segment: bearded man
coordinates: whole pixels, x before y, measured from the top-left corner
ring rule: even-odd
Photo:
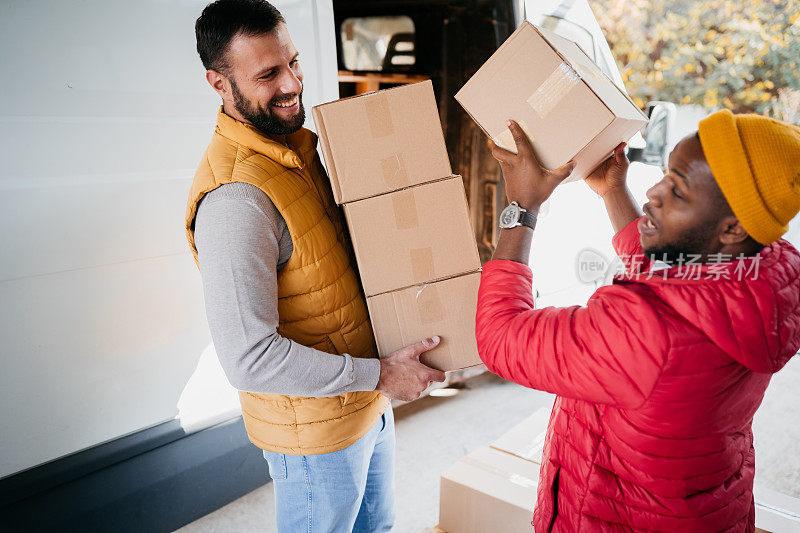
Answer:
[[[546,438],[533,525],[537,531],[754,531],[754,455],[752,421],[773,373],[781,369],[800,347],[800,254],[781,237],[800,208],[800,128],[765,117],[720,111],[700,122],[699,132],[683,139],[672,151],[664,178],[648,191],[643,217],[626,186],[627,161],[622,146],[585,181],[602,197],[615,232],[614,244],[628,271],[594,293],[585,306],[535,308],[531,290],[532,274],[528,264],[536,212],[572,168],[570,164],[552,171],[540,168],[530,143],[516,124],[511,124],[519,154],[493,147],[506,179],[508,198],[529,212],[516,226],[513,208],[504,223],[494,257],[482,270],[476,327],[480,355],[490,370],[516,383],[557,394]],[[655,269],[655,259],[670,268]]]
[[[231,384],[238,389],[249,439],[264,452],[274,484],[279,532],[311,532],[390,531],[394,517],[394,426],[390,399],[413,400],[433,381],[444,381],[444,373],[419,363],[419,355],[439,343],[438,337],[421,341],[379,360],[347,233],[316,150],[317,137],[304,127],[303,76],[299,57],[279,10],[263,0],[220,0],[208,5],[196,22],[197,47],[209,83],[222,100],[213,137],[200,164],[190,191],[185,221],[188,240],[201,273],[209,326],[219,360]]]

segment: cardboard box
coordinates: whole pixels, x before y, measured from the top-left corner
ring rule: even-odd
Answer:
[[[446,177],[452,175],[431,81],[425,81],[318,105],[311,110],[317,128],[323,155],[336,202],[342,204]]]
[[[800,531],[800,499],[768,488],[757,483],[753,488],[755,507],[755,519],[756,531],[763,531],[769,533],[788,532]]]
[[[544,444],[552,408],[545,407],[540,409],[518,424],[491,444],[492,448],[515,456],[533,463],[541,464]]]
[[[620,142],[627,141],[647,124],[646,116],[593,62],[576,43],[525,21],[455,95],[456,99],[496,144],[516,152],[516,146],[506,124],[508,118],[517,121],[529,136],[541,164],[550,170],[559,167],[574,159],[577,165],[568,181],[581,180],[610,155]]]
[[[439,528],[449,533],[484,533],[489,532],[518,533],[532,533],[531,523],[536,502],[536,496],[539,474],[539,465],[491,448],[483,447],[470,454],[443,473],[440,482],[440,497]]]
[[[475,271],[481,267],[474,236],[470,223],[463,183],[459,176],[358,201],[345,204],[344,208],[366,297],[372,296],[422,283]]]
[[[480,364],[474,330],[480,272],[469,274],[366,298],[380,356],[385,356],[398,349],[434,335],[441,336],[440,346],[422,355],[421,360],[426,365],[445,371],[455,370]]]

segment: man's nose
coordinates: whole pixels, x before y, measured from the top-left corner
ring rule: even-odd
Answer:
[[[298,76],[290,69],[286,69],[283,76],[281,77],[279,89],[282,94],[299,94],[302,89],[302,82]]]
[[[659,207],[661,203],[662,194],[662,190],[664,181],[661,180],[646,191],[646,196],[650,203]]]

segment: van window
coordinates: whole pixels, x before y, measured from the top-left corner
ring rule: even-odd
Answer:
[[[340,34],[342,57],[345,69],[351,71],[403,71],[415,66],[414,22],[408,16],[392,16],[390,17],[369,17],[345,19],[341,26]]]

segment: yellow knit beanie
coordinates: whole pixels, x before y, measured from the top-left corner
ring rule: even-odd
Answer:
[[[716,181],[734,213],[748,234],[761,244],[768,244],[777,240],[788,230],[787,224],[800,210],[800,128],[784,122],[754,114],[734,114],[724,109],[711,115],[699,123],[699,135],[703,151]]]

